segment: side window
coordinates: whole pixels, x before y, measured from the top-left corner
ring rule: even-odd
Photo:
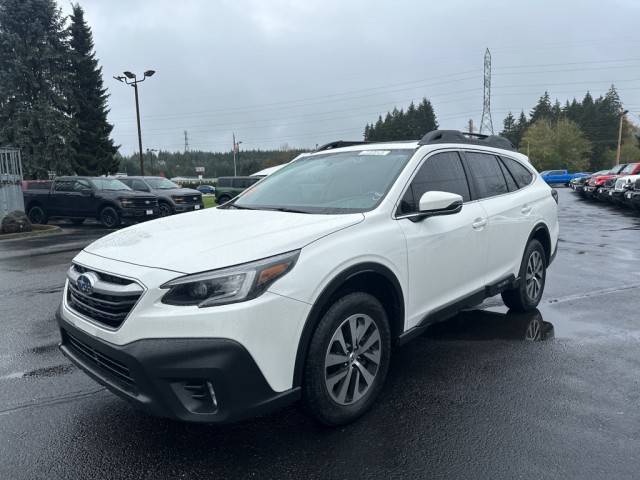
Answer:
[[[474,152],[465,152],[471,176],[476,184],[478,192],[478,198],[480,199],[508,193],[508,187],[497,158],[491,154],[487,154]]]
[[[533,179],[532,173],[525,167],[517,161],[508,157],[501,157],[501,159],[504,164],[511,173],[517,184],[519,188],[523,188],[531,183]]]
[[[74,182],[74,186],[73,187],[74,191],[79,192],[89,189],[90,190],[92,189],[91,186],[88,181],[80,179]]]
[[[260,180],[262,179],[258,177],[254,177],[256,178],[250,178],[249,181],[249,185],[247,186],[251,186],[256,183]]]
[[[220,178],[217,183],[217,186],[220,187],[228,187],[232,184],[230,184],[230,179],[228,178]]]
[[[73,189],[75,181],[73,180],[56,180],[54,186],[55,184],[55,191],[58,192],[69,192],[73,191]]]
[[[230,184],[231,187],[234,188],[241,188],[241,180],[238,178],[232,178]]]
[[[512,175],[501,161],[498,161],[498,162],[503,174],[506,181],[509,192],[515,191],[519,189],[519,188]]]
[[[138,179],[134,179],[131,184],[127,184],[134,190],[139,191],[149,191],[149,189],[144,182]]]
[[[123,178],[118,178],[118,180],[126,185],[131,188],[132,186],[132,181],[131,179]]]
[[[465,173],[458,153],[454,152],[438,153],[430,157],[424,162],[415,176],[401,201],[399,209],[400,214],[412,213],[418,211],[418,204],[421,197],[425,192],[432,191],[442,191],[456,193],[462,196],[465,202],[470,200],[470,192]]]

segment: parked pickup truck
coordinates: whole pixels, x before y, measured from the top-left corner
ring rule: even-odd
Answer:
[[[582,172],[575,173],[571,173],[567,170],[550,170],[541,172],[540,174],[545,182],[549,184],[564,184],[568,186],[573,179],[582,177],[586,177],[590,175],[590,173]]]
[[[32,223],[41,224],[47,223],[48,219],[56,217],[70,218],[73,223],[80,224],[87,218],[95,218],[108,228],[114,228],[121,224],[123,219],[131,219],[136,220],[153,218],[159,216],[158,198],[154,195],[135,192],[117,179],[101,177],[86,177],[70,176],[57,178],[52,182],[27,183],[26,188],[23,192],[25,207],[28,216]]]
[[[158,197],[160,216],[166,216],[174,214],[197,210],[204,208],[202,197],[202,193],[195,189],[183,188],[168,179],[163,177],[143,176],[122,176],[117,178],[132,189],[139,192],[149,192]]]

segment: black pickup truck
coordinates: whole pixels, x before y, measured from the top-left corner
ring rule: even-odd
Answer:
[[[32,223],[41,224],[47,223],[48,219],[56,217],[70,218],[73,223],[80,224],[87,218],[94,218],[101,222],[105,227],[112,228],[119,226],[123,220],[140,220],[154,218],[160,215],[157,195],[135,192],[117,179],[102,177],[90,177],[70,176],[68,177],[59,177],[50,182],[27,183],[27,188],[23,191],[25,210]]]

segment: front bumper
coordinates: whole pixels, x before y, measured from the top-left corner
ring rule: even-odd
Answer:
[[[122,207],[120,210],[120,216],[123,218],[137,218],[135,219],[149,218],[149,219],[158,217],[160,214],[158,207],[146,208]]]
[[[201,202],[197,204],[175,204],[174,209],[176,213],[180,213],[189,212],[197,210],[200,210],[204,208],[204,206]]]
[[[74,363],[94,379],[112,392],[153,415],[194,422],[225,423],[266,413],[295,401],[300,397],[300,387],[278,392],[273,391],[248,351],[236,341],[220,338],[171,338],[138,340],[121,346],[112,344],[85,333],[68,322],[58,312],[56,316],[60,327],[61,337],[60,350]]]

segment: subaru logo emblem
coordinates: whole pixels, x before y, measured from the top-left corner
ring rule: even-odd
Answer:
[[[85,274],[82,274],[77,278],[76,283],[78,290],[83,293],[90,296],[93,292],[93,285],[94,281],[91,277]]]

